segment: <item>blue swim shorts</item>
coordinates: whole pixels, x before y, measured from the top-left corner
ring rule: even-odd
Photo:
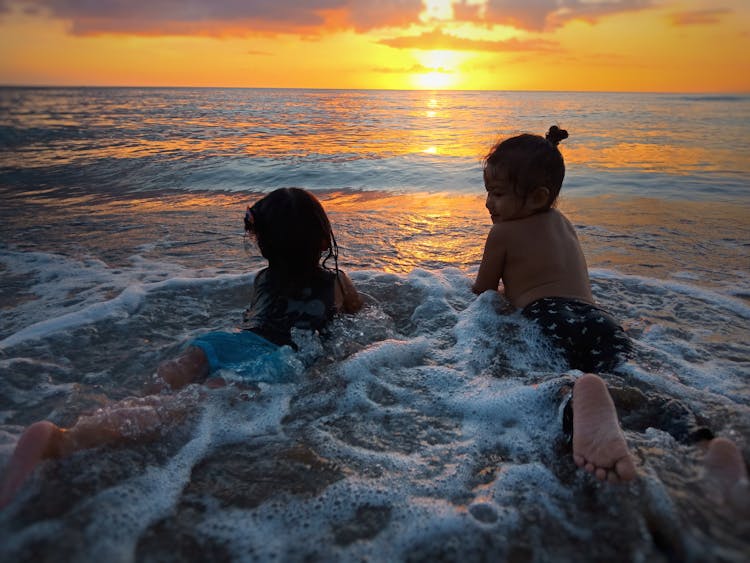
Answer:
[[[203,350],[209,360],[210,376],[220,376],[228,380],[276,383],[288,382],[294,379],[297,372],[295,368],[294,353],[288,346],[280,347],[251,331],[246,330],[234,332],[219,331],[203,334],[189,343]],[[225,372],[218,375],[219,371]]]

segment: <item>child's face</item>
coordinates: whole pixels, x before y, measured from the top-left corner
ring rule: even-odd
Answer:
[[[533,214],[534,210],[529,204],[516,194],[504,171],[495,169],[491,171],[488,167],[484,172],[484,181],[487,192],[486,207],[490,213],[493,224],[506,221],[523,218]]]

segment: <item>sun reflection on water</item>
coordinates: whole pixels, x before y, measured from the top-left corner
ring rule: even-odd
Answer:
[[[57,252],[78,240],[94,245],[110,264],[128,264],[135,255],[162,260],[164,255],[199,270],[213,267],[232,272],[252,271],[265,265],[257,249],[246,250],[243,241],[242,217],[246,206],[264,195],[257,192],[183,192],[169,191],[94,197],[74,192],[67,197],[55,192],[39,190],[8,200],[0,230],[7,243],[26,249],[28,233],[39,229],[39,213],[45,217],[44,228],[55,235],[34,242],[34,251]],[[715,271],[717,262],[723,264],[728,273],[746,270],[747,205],[712,202],[681,202],[656,199],[602,196],[587,198],[562,198],[560,208],[575,226],[590,268],[602,268],[631,274],[667,278],[685,269],[686,260],[694,271]],[[481,259],[484,243],[491,226],[482,194],[420,193],[399,194],[379,191],[332,190],[316,192],[330,218],[340,249],[339,263],[344,270],[374,270],[391,273],[408,273],[416,268],[434,270],[457,268],[466,272],[468,284]],[[18,205],[40,211],[33,215],[13,212]]]
[[[415,268],[442,268],[449,267],[470,268],[478,263],[489,223],[482,195],[462,195],[433,193],[395,194],[380,192],[362,192],[358,193],[336,192],[325,196],[322,201],[334,225],[341,225],[337,238],[349,257],[364,253],[369,254],[372,266],[387,272],[408,272]]]

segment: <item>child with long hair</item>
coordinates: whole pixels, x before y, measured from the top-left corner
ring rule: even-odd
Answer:
[[[280,346],[296,347],[291,337],[291,328],[321,331],[336,312],[355,313],[362,307],[362,301],[349,277],[338,268],[338,250],[328,217],[320,203],[310,192],[297,188],[281,188],[269,194],[247,210],[244,221],[246,232],[255,238],[261,253],[268,262],[268,267],[256,274],[250,306],[245,312],[241,331],[208,333],[194,340],[182,356],[161,365],[157,371],[157,385],[163,380],[174,390],[225,368],[257,380],[259,371],[270,370],[276,378],[284,376],[273,371],[278,359],[275,353]],[[326,264],[332,258],[334,262],[333,270],[327,269]]]
[[[285,381],[290,368],[283,358],[283,352],[296,347],[292,339],[292,328],[321,332],[337,312],[355,313],[362,307],[362,301],[349,277],[338,268],[338,250],[329,220],[321,204],[310,192],[296,188],[283,188],[272,192],[247,209],[245,227],[248,234],[255,237],[258,247],[269,265],[256,275],[249,309],[245,311],[241,330],[230,332],[211,332],[195,338],[178,358],[161,364],[149,389],[152,394],[165,388],[180,389],[191,383],[205,382],[210,386],[225,385],[220,373],[231,373],[241,381]],[[0,491],[0,506],[7,504],[37,465],[46,458],[60,458],[79,450],[125,440],[141,440],[155,436],[163,425],[176,422],[188,414],[189,407],[173,395],[161,393],[123,400],[81,418],[71,428],[61,428],[49,421],[40,421],[28,427],[18,441],[7,467]],[[326,267],[327,261],[332,259],[333,269]]]

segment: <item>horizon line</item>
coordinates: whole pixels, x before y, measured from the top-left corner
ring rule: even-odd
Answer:
[[[700,90],[690,91],[646,90],[565,90],[541,89],[487,89],[465,88],[369,88],[365,87],[355,88],[296,86],[213,86],[200,85],[195,86],[185,85],[119,85],[115,84],[95,85],[78,84],[74,85],[56,84],[10,84],[0,83],[0,88],[38,89],[98,89],[199,89],[274,90],[305,90],[338,91],[430,92],[494,92],[575,93],[624,94],[661,94],[684,95],[739,96],[750,96],[750,90],[744,91]]]

